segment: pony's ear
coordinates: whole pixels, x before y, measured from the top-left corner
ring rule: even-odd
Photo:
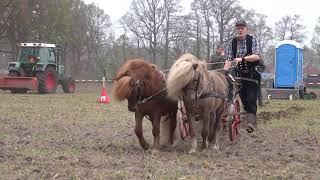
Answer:
[[[193,68],[195,71],[198,67],[198,64],[193,64]]]

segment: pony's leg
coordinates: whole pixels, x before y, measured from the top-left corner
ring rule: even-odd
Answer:
[[[188,102],[184,102],[184,104],[186,112],[189,125],[189,131],[190,141],[190,145],[189,154],[194,153],[197,151],[197,142],[195,128],[195,117],[193,115],[193,107],[192,103]]]
[[[164,115],[166,116],[162,116],[160,122],[160,146],[163,145],[168,145],[168,144],[170,137],[170,125],[171,127],[170,116],[168,115]]]
[[[153,115],[151,120],[152,122],[153,127],[152,132],[152,133],[154,137],[153,145],[153,149],[157,150],[160,149],[160,123],[161,115],[156,114],[158,115]]]
[[[168,143],[172,145],[174,142],[174,137],[175,131],[177,124],[177,118],[176,113],[172,113],[170,116],[170,132],[169,136]]]
[[[214,130],[213,135],[214,133],[213,140],[213,148],[219,150],[220,148],[219,142],[219,138],[222,122],[223,115],[224,109],[224,104],[220,105],[216,112],[216,117],[214,125]]]
[[[135,115],[135,133],[139,140],[139,142],[141,146],[144,150],[147,150],[149,148],[149,144],[146,141],[143,136],[142,125],[143,115],[139,114],[141,113],[136,112]]]
[[[197,150],[197,143],[195,131],[195,121],[194,117],[190,118],[189,117],[189,122],[190,134],[190,149],[188,153],[195,153]],[[190,117],[192,116],[188,116]]]
[[[216,119],[216,115],[215,113],[211,113],[210,115],[209,124],[209,134],[208,141],[211,143],[213,141],[214,133],[214,126]]]
[[[202,149],[208,148],[208,143],[209,127],[209,121],[211,120],[210,113],[211,112],[205,112],[207,113],[203,113],[202,116],[203,124],[202,128],[202,132],[201,134],[203,139],[202,144]]]

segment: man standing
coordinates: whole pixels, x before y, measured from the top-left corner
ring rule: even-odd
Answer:
[[[225,48],[221,47],[217,49],[215,53],[211,56],[211,59],[208,65],[208,69],[211,70],[216,70],[223,69],[224,65],[224,49]]]
[[[252,82],[243,80],[241,83],[242,85],[239,93],[244,109],[247,113],[246,117],[247,127],[246,129],[248,133],[253,132],[256,126],[257,102],[257,98],[261,76],[256,70],[256,66],[259,65],[260,55],[259,48],[256,38],[246,33],[248,30],[246,21],[241,20],[236,22],[235,26],[235,30],[237,35],[229,44],[227,50],[226,59],[224,67],[224,70],[228,71],[231,68],[232,62],[236,63],[235,71],[238,76],[253,79],[258,80],[259,83]]]

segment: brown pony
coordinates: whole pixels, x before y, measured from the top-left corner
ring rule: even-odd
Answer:
[[[139,140],[141,147],[146,150],[150,147],[143,136],[142,123],[143,118],[146,117],[151,121],[153,129],[151,130],[154,137],[153,145],[153,149],[158,150],[160,146],[159,142],[160,138],[160,120],[162,116],[167,116],[170,123],[169,144],[173,144],[173,137],[176,126],[177,101],[171,99],[166,96],[166,84],[164,74],[159,71],[155,65],[140,59],[135,59],[126,62],[118,71],[114,83],[112,93],[113,99],[121,101],[128,99],[128,110],[135,113],[135,133]]]
[[[202,148],[208,148],[208,141],[212,143],[215,149],[220,149],[218,140],[221,127],[222,118],[224,111],[224,103],[227,92],[227,81],[223,74],[216,71],[208,71],[205,63],[199,60],[191,54],[184,54],[173,64],[169,72],[167,84],[168,96],[173,98],[182,97],[185,106],[190,128],[190,140],[191,146],[189,153],[196,152],[197,144],[194,125],[196,119],[202,120],[202,130],[201,134],[203,139]]]

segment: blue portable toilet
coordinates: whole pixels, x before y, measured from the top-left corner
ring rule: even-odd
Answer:
[[[289,40],[284,40],[279,42],[276,46],[275,61],[275,70],[274,87],[277,88],[292,88],[296,89],[296,88],[300,89],[303,84],[303,46],[295,41]]]

